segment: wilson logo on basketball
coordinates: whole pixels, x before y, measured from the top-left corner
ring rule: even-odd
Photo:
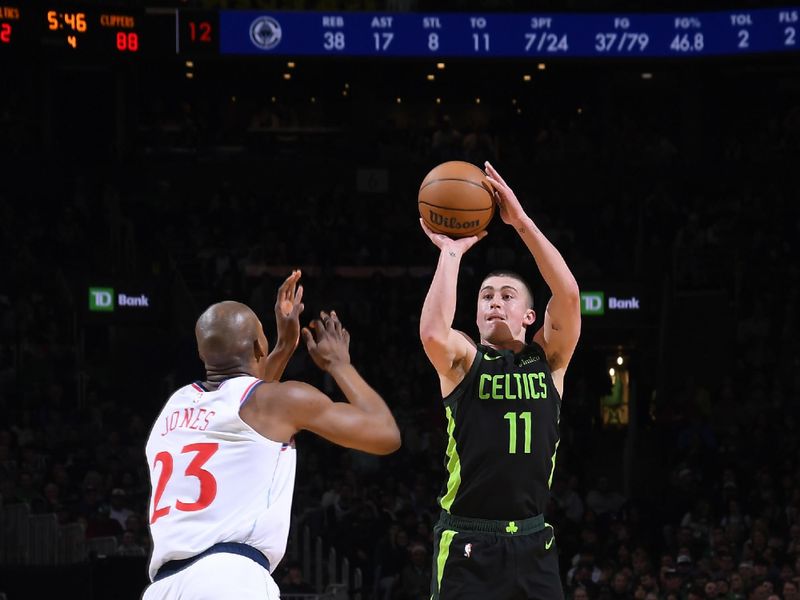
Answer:
[[[452,229],[476,229],[480,224],[480,220],[476,219],[467,221],[460,220],[453,216],[446,217],[429,209],[429,219],[432,224]]]

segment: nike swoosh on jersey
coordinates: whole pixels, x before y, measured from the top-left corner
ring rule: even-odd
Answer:
[[[484,360],[491,361],[497,360],[503,357],[501,355],[491,357],[487,355],[484,355],[483,358]]]
[[[549,550],[554,542],[555,539],[553,535],[549,541],[545,543],[545,550]]]

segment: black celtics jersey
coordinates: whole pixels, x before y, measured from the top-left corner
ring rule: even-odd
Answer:
[[[442,508],[456,516],[496,520],[522,519],[543,513],[548,500],[559,441],[560,398],[553,381],[543,348],[536,343],[526,346],[518,355],[509,350],[496,350],[480,345],[468,374],[444,400],[447,422],[448,443],[445,460],[448,475],[439,499]]]

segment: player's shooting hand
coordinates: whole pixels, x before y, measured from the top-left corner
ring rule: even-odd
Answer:
[[[420,217],[420,224],[423,230],[436,247],[443,251],[457,252],[463,254],[484,237],[488,234],[485,230],[480,232],[476,235],[455,239],[443,234],[437,233],[431,230]]]
[[[299,318],[304,308],[302,301],[303,293],[303,286],[298,284],[301,274],[301,270],[294,270],[281,285],[278,290],[275,306],[275,312],[277,332],[277,340],[276,345],[281,344],[294,350],[299,343],[300,329],[300,323]]]
[[[310,355],[315,363],[320,369],[328,371],[338,364],[346,364],[350,362],[349,348],[350,334],[342,325],[334,311],[327,313],[321,310],[320,318],[312,321],[308,327],[302,329],[302,334]]]
[[[518,199],[512,190],[492,165],[486,160],[485,165],[487,176],[487,180],[491,183],[495,190],[495,201],[497,204],[501,218],[506,223],[515,226],[523,219],[527,216]]]

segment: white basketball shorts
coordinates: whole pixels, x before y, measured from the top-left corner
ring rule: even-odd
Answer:
[[[182,570],[153,583],[145,591],[141,600],[278,600],[280,596],[278,587],[266,569],[251,559],[237,554],[219,552],[201,558]]]

